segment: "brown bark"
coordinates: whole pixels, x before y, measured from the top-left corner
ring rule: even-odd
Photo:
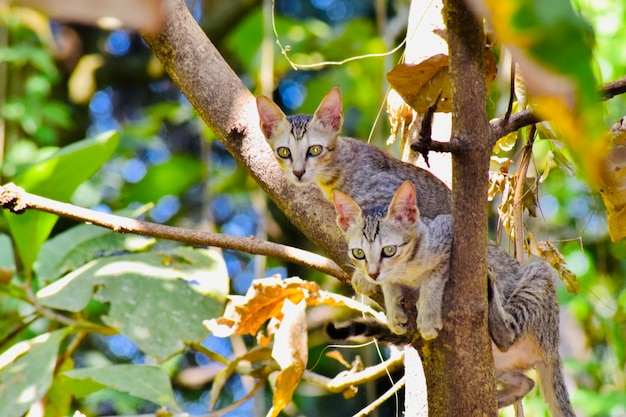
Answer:
[[[166,21],[158,34],[142,33],[142,35],[175,83],[179,86],[201,117],[219,138],[231,154],[287,216],[293,224],[330,257],[341,265],[347,265],[346,248],[342,237],[334,222],[335,214],[333,208],[315,187],[303,188],[295,187],[286,181],[272,154],[258,126],[258,116],[254,97],[244,85],[196,23],[184,4],[182,0],[166,0]]]
[[[487,209],[488,171],[492,140],[486,112],[486,100],[487,92],[484,77],[484,63],[483,52],[485,41],[482,25],[467,8],[462,0],[445,0],[444,5],[444,18],[448,36],[453,109],[452,124],[452,142],[456,151],[453,155],[453,184],[452,188],[454,241],[451,264],[451,277],[444,296],[444,328],[437,339],[419,345],[424,365],[428,387],[429,413],[431,417],[496,415],[495,384],[488,381],[494,381],[491,345],[487,330],[487,270],[486,266],[487,242]]]

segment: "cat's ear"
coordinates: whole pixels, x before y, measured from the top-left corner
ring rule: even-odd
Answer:
[[[287,122],[287,117],[277,105],[270,99],[264,96],[258,96],[256,99],[257,107],[260,120],[260,126],[263,133],[267,139],[270,139],[282,130]]]
[[[416,193],[414,186],[411,181],[406,181],[399,186],[389,206],[388,211],[387,218],[409,225],[414,225],[419,220],[419,211],[417,206]]]
[[[362,216],[362,210],[354,200],[344,193],[334,190],[333,193],[333,203],[337,214],[336,223],[344,233],[351,227],[361,220]]]
[[[341,131],[343,122],[342,99],[339,88],[334,87],[323,98],[315,113],[311,123],[317,126],[321,130],[325,131],[334,135],[338,135]]]

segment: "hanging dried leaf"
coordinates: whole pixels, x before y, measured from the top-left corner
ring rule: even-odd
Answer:
[[[263,324],[273,318],[280,322],[283,318],[282,310],[285,299],[295,303],[305,300],[308,307],[323,304],[334,306],[347,306],[363,312],[376,315],[376,312],[349,298],[321,290],[316,283],[296,278],[288,278],[283,280],[279,277],[266,278],[254,280],[245,296],[231,296],[222,317],[204,322],[204,326],[215,335],[219,337],[228,337],[234,334],[245,334],[256,335]]]
[[[550,264],[557,272],[560,280],[564,283],[568,292],[576,295],[579,291],[579,283],[575,274],[565,266],[565,258],[555,246],[550,241],[536,241],[533,234],[528,232],[525,241],[527,249],[531,254],[540,257]]]
[[[603,164],[601,179],[599,183],[602,198],[607,210],[610,237],[613,242],[617,242],[626,236],[626,132],[622,132],[614,140],[614,146],[609,153]]]
[[[305,313],[306,303],[303,299],[296,305],[286,298],[282,311],[284,318],[275,336],[275,341],[272,356],[280,366],[281,371],[277,376],[275,382],[275,390],[273,398],[273,404],[267,415],[269,417],[276,417],[291,401],[293,394],[299,383],[305,368],[308,358],[307,330]]]
[[[351,368],[351,364],[344,358],[342,353],[340,351],[336,350],[331,350],[333,351],[329,351],[324,355],[335,360],[348,369],[350,369]]]
[[[504,136],[497,140],[495,145],[492,151],[494,153],[507,152],[511,150],[515,147],[518,137],[518,132],[516,131],[508,134]]]
[[[441,99],[437,106],[437,112],[452,112],[450,82],[448,74],[448,56],[444,54],[437,54],[425,60],[418,64],[400,64],[395,67],[387,74],[387,78],[391,86],[404,100],[411,107],[421,114],[425,113],[441,92]]]
[[[391,86],[404,100],[410,106],[420,114],[424,114],[434,102],[441,91],[441,97],[437,107],[437,112],[448,113],[452,111],[450,82],[448,70],[448,56],[444,54],[436,54],[417,64],[400,64],[393,68],[386,76]],[[494,79],[497,71],[496,59],[490,48],[486,47],[485,52],[486,79],[488,83]]]

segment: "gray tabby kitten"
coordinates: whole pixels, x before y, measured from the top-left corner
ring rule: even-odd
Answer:
[[[332,202],[332,191],[338,190],[352,197],[361,206],[389,205],[395,191],[404,181],[409,180],[414,184],[419,200],[419,206],[423,217],[432,218],[440,214],[450,213],[450,192],[446,185],[430,173],[407,163],[401,161],[373,146],[353,138],[339,136],[343,123],[342,101],[339,89],[334,87],[324,97],[313,115],[286,116],[278,106],[268,98],[263,96],[257,97],[257,106],[262,130],[288,180],[298,186],[317,185],[327,200]]]
[[[400,283],[419,290],[417,309],[417,329],[424,340],[436,337],[441,327],[442,293],[448,277],[450,252],[453,239],[449,215],[441,215],[431,220],[421,221],[411,183],[404,183],[397,191],[389,207],[361,209],[350,197],[335,191],[335,203],[338,224],[347,240],[350,258],[355,266],[354,277],[383,287],[389,327],[373,319],[358,319],[338,328],[330,324],[327,331],[335,340],[357,335],[365,335],[398,344],[411,343],[412,335],[407,333],[407,314]],[[488,253],[489,289],[489,329],[498,385],[498,406],[503,407],[521,400],[534,386],[534,381],[522,373],[536,367],[541,381],[541,391],[552,417],[575,417],[563,379],[561,359],[558,352],[559,336],[558,306],[553,285],[554,271],[546,262],[540,261],[523,266],[494,244],[490,243]]]
[[[403,285],[411,288],[420,289],[420,296],[417,305],[417,328],[424,339],[434,339],[442,327],[441,307],[444,288],[449,275],[449,264],[452,236],[450,215],[441,215],[431,219],[420,219],[415,190],[411,181],[406,181],[397,190],[388,206],[371,206],[362,210],[356,202],[347,195],[339,191],[334,192],[334,204],[337,214],[337,223],[342,231],[348,245],[349,257],[355,268],[352,278],[352,282],[356,290],[374,285],[380,285],[384,296],[386,313],[389,327],[395,334],[403,334],[407,332],[408,318],[404,304]]]

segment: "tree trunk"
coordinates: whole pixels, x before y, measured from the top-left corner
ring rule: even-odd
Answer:
[[[452,144],[456,150],[453,154],[452,201],[454,242],[451,263],[451,277],[444,296],[444,328],[437,339],[418,346],[422,355],[428,387],[429,413],[431,417],[496,415],[495,385],[491,344],[487,329],[487,209],[486,205],[491,136],[486,111],[486,88],[484,72],[484,55],[485,41],[482,25],[467,8],[462,0],[444,0],[444,20],[446,25],[449,48],[449,67],[452,90]]]

